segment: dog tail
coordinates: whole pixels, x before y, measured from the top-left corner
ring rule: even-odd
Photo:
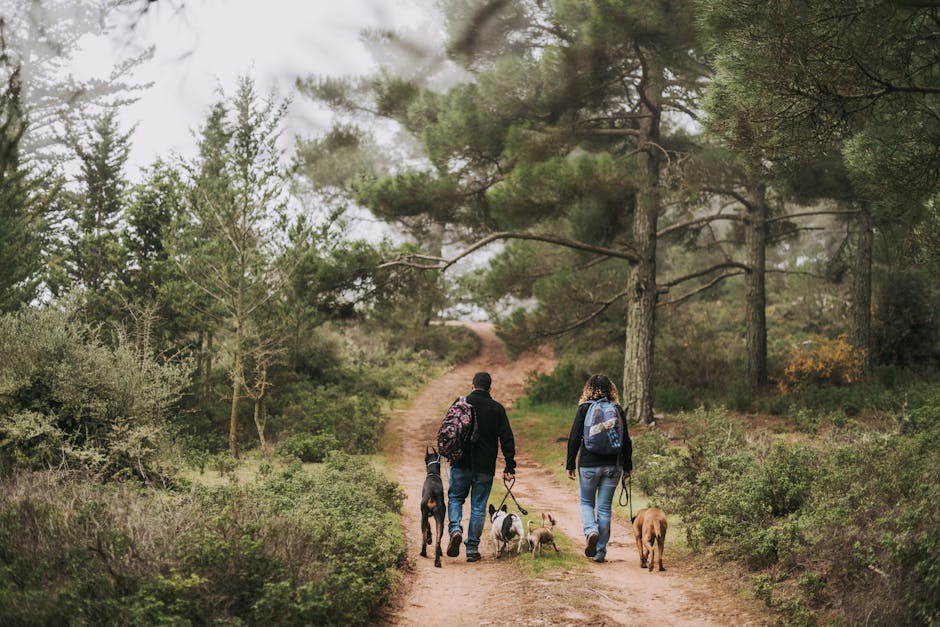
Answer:
[[[529,519],[527,523],[527,531],[531,532],[532,529],[534,524],[534,520]]]

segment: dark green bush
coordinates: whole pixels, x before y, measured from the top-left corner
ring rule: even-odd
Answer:
[[[296,469],[255,482],[175,493],[120,484],[99,484],[75,477],[51,473],[25,473],[0,480],[0,624],[35,625],[80,623],[110,625],[201,624],[362,625],[393,589],[405,556],[398,514],[403,497],[401,490],[360,459],[334,453],[316,473]]]
[[[893,271],[889,280],[879,281],[874,299],[877,305],[873,322],[874,344],[879,347],[877,361],[884,364],[903,365],[935,363],[940,349],[940,317],[937,313],[937,301],[936,276],[921,269],[910,269],[902,271]]]
[[[687,411],[693,409],[697,406],[697,399],[694,391],[680,384],[662,384],[655,387],[653,393],[653,401],[655,409],[662,412],[672,413],[680,411]]]
[[[544,374],[530,375],[526,382],[526,388],[527,398],[533,403],[539,404],[544,403],[559,403],[570,404],[575,402],[579,399],[588,375],[576,370],[572,362],[563,362],[558,364],[551,374]]]
[[[707,546],[721,557],[736,559],[765,574],[762,595],[775,607],[788,614],[788,621],[804,622],[808,606],[839,608],[847,624],[935,624],[940,618],[940,507],[940,421],[927,409],[924,418],[900,433],[875,433],[843,430],[807,443],[752,441],[721,412],[698,412],[684,416],[679,430],[688,449],[655,472],[637,468],[652,498],[667,502],[688,526],[687,534],[693,546]]]
[[[339,446],[337,439],[332,433],[324,433],[315,435],[309,435],[297,434],[290,436],[278,446],[277,451],[280,456],[297,458],[303,462],[322,462],[331,451],[338,450]]]

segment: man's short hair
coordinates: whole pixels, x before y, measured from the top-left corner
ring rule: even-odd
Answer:
[[[489,373],[485,372],[479,372],[474,375],[472,382],[473,387],[479,389],[486,391],[490,390],[492,382],[492,379]]]

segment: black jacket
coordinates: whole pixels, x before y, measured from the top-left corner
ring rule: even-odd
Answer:
[[[515,453],[514,436],[504,407],[493,399],[488,392],[477,389],[467,395],[468,402],[473,406],[478,424],[479,438],[472,448],[469,456],[465,456],[453,466],[472,469],[476,473],[495,475],[498,447],[501,447],[505,462],[504,472],[514,473],[516,464],[514,457]]]
[[[632,471],[632,443],[627,432],[625,414],[623,409],[617,404],[618,413],[624,422],[624,441],[619,455],[599,455],[586,450],[583,445],[583,431],[587,410],[591,405],[590,401],[579,405],[568,441],[566,470],[574,470],[576,466],[575,461],[579,454],[577,467],[619,466],[626,472]]]

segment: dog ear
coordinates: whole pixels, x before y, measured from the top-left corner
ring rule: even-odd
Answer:
[[[507,505],[504,504],[500,509],[500,511],[507,512],[508,512]]]
[[[428,446],[426,444],[426,456],[430,455],[430,450]]]
[[[489,504],[489,513],[492,517],[492,514],[496,511],[495,507],[491,504]]]

